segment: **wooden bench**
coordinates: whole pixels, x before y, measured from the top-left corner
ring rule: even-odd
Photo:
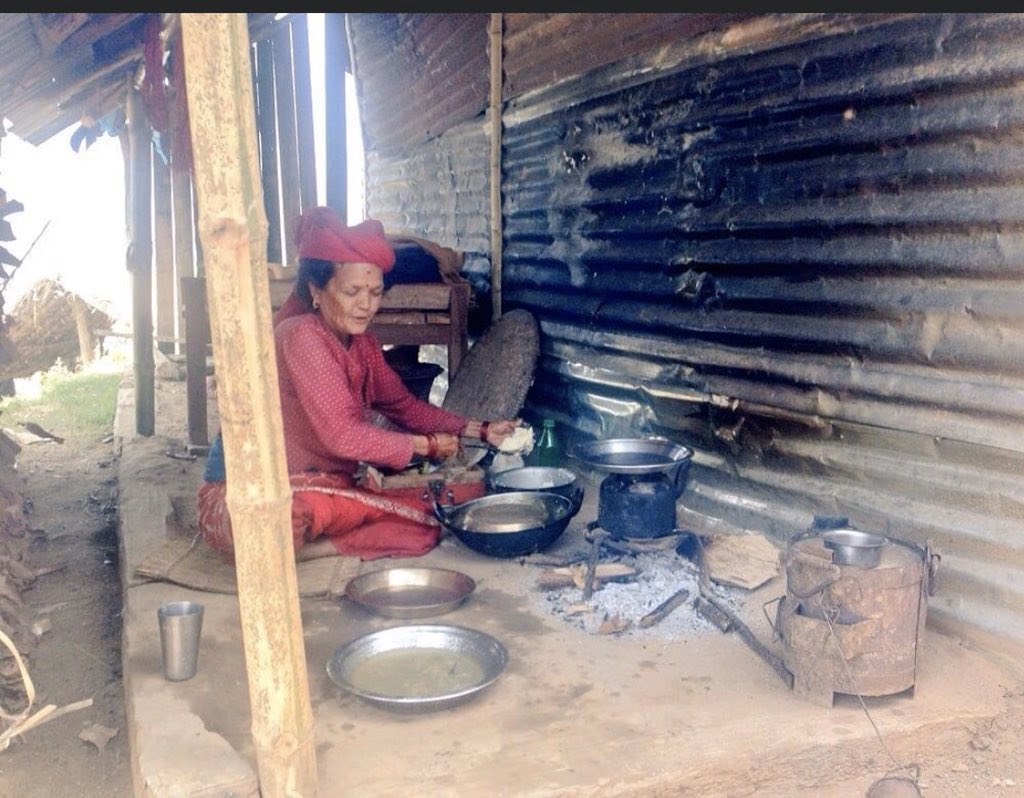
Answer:
[[[436,344],[446,346],[449,380],[457,372],[468,346],[468,313],[471,285],[461,277],[453,278],[446,275],[443,282],[394,284],[385,292],[380,309],[370,328],[382,344],[395,346]],[[210,333],[205,278],[183,277],[181,281],[181,295],[183,300],[186,349],[186,381],[188,405],[188,440],[191,447],[205,447],[209,445],[207,394],[207,357],[210,352]],[[293,288],[293,279],[269,278],[272,311],[277,311]]]

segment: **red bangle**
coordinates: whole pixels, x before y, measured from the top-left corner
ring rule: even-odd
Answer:
[[[489,420],[485,420],[481,422],[479,437],[482,442],[487,442],[487,436],[490,424]]]
[[[438,453],[438,441],[435,434],[431,433],[426,433],[427,443],[427,459],[435,459]]]

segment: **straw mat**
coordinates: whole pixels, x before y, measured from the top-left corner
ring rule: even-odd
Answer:
[[[139,582],[164,581],[207,592],[237,594],[237,585],[234,565],[197,537],[177,537],[167,541],[146,556],[134,573]],[[321,597],[330,598],[343,596],[347,582],[360,572],[361,558],[349,556],[331,556],[297,562],[296,569],[299,595],[305,597]]]

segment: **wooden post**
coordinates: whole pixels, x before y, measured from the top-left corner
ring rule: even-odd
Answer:
[[[326,204],[337,212],[342,221],[348,221],[347,128],[347,119],[345,80],[349,67],[348,49],[346,31],[346,15],[342,13],[324,13],[325,41],[324,45],[325,73],[324,78],[325,134],[325,182]]]
[[[150,203],[152,186],[150,150],[151,133],[138,92],[129,86],[127,100],[127,122],[129,145],[129,240],[126,266],[131,274],[132,296],[135,413],[135,433],[144,436],[152,436],[155,431],[155,367],[153,351],[152,296],[152,252]]]
[[[248,32],[245,13],[181,13],[181,21],[200,237],[207,281],[213,350],[218,372],[218,398],[227,472],[227,505],[235,531],[235,565],[260,793],[265,798],[288,796],[316,797],[318,788],[313,727],[291,528],[291,493],[286,467],[282,421],[273,344],[265,243],[268,228],[262,204]]]
[[[153,146],[152,160],[153,168],[153,238],[155,273],[156,335],[165,339],[177,337],[175,289],[171,205],[172,199],[170,169]],[[173,341],[163,340],[156,347],[165,354],[173,353],[176,347]]]
[[[317,204],[316,165],[314,137],[313,110],[308,17],[308,13],[291,14],[289,19],[292,30],[292,45],[294,56],[293,66],[296,103],[297,142],[300,177],[300,194],[302,211]]]
[[[280,186],[277,167],[278,161],[278,134],[276,98],[274,87],[273,58],[273,44],[269,41],[256,42],[256,76],[255,81],[259,111],[257,121],[259,128],[258,144],[260,148],[261,158],[263,197],[265,214],[268,220],[267,249],[263,256],[274,262],[283,263],[282,244]]]
[[[211,336],[207,306],[205,278],[187,276],[180,279],[180,286],[184,313],[187,414],[188,440],[191,446],[206,447],[210,444],[208,426],[208,399],[206,391],[207,350]]]
[[[72,302],[81,359],[83,366],[93,362],[93,339],[88,321],[88,305],[76,294],[71,294]]]
[[[291,30],[289,25],[284,25],[272,40],[275,96],[278,121],[278,147],[280,170],[280,193],[283,222],[280,239],[280,263],[286,265],[292,264],[297,265],[297,254],[291,251],[295,246],[289,235],[290,230],[301,213],[299,161],[297,142],[296,101],[293,79],[293,69],[291,45]]]
[[[491,123],[490,170],[490,225],[491,259],[490,282],[493,320],[499,320],[502,314],[502,265],[503,249],[501,183],[501,165],[503,86],[502,82],[503,14],[491,13],[489,26],[490,74],[490,105]]]

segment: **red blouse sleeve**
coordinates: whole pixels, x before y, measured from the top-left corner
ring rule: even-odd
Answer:
[[[373,334],[365,334],[354,340],[350,353],[367,364],[371,384],[368,398],[371,408],[402,428],[417,433],[438,432],[459,433],[467,421],[465,417],[450,412],[420,399],[414,395],[384,358],[381,346]]]
[[[365,386],[376,384],[377,380],[366,381],[367,363],[356,353],[347,351],[317,317],[312,314],[282,323],[277,329],[276,341],[282,409],[285,420],[285,435],[297,438],[289,448],[308,451],[314,460],[338,459],[365,462],[398,470],[409,464],[413,454],[412,438],[408,433],[387,430],[373,423],[363,391]]]
[[[355,336],[347,350],[318,317],[311,314],[282,323],[274,332],[286,442],[291,470],[317,469],[332,470],[337,461],[362,462],[393,469],[406,468],[413,456],[412,432],[460,432],[467,419],[424,402],[410,391],[386,361],[379,342],[370,334]],[[407,431],[394,431],[375,424],[372,411],[376,411]]]

